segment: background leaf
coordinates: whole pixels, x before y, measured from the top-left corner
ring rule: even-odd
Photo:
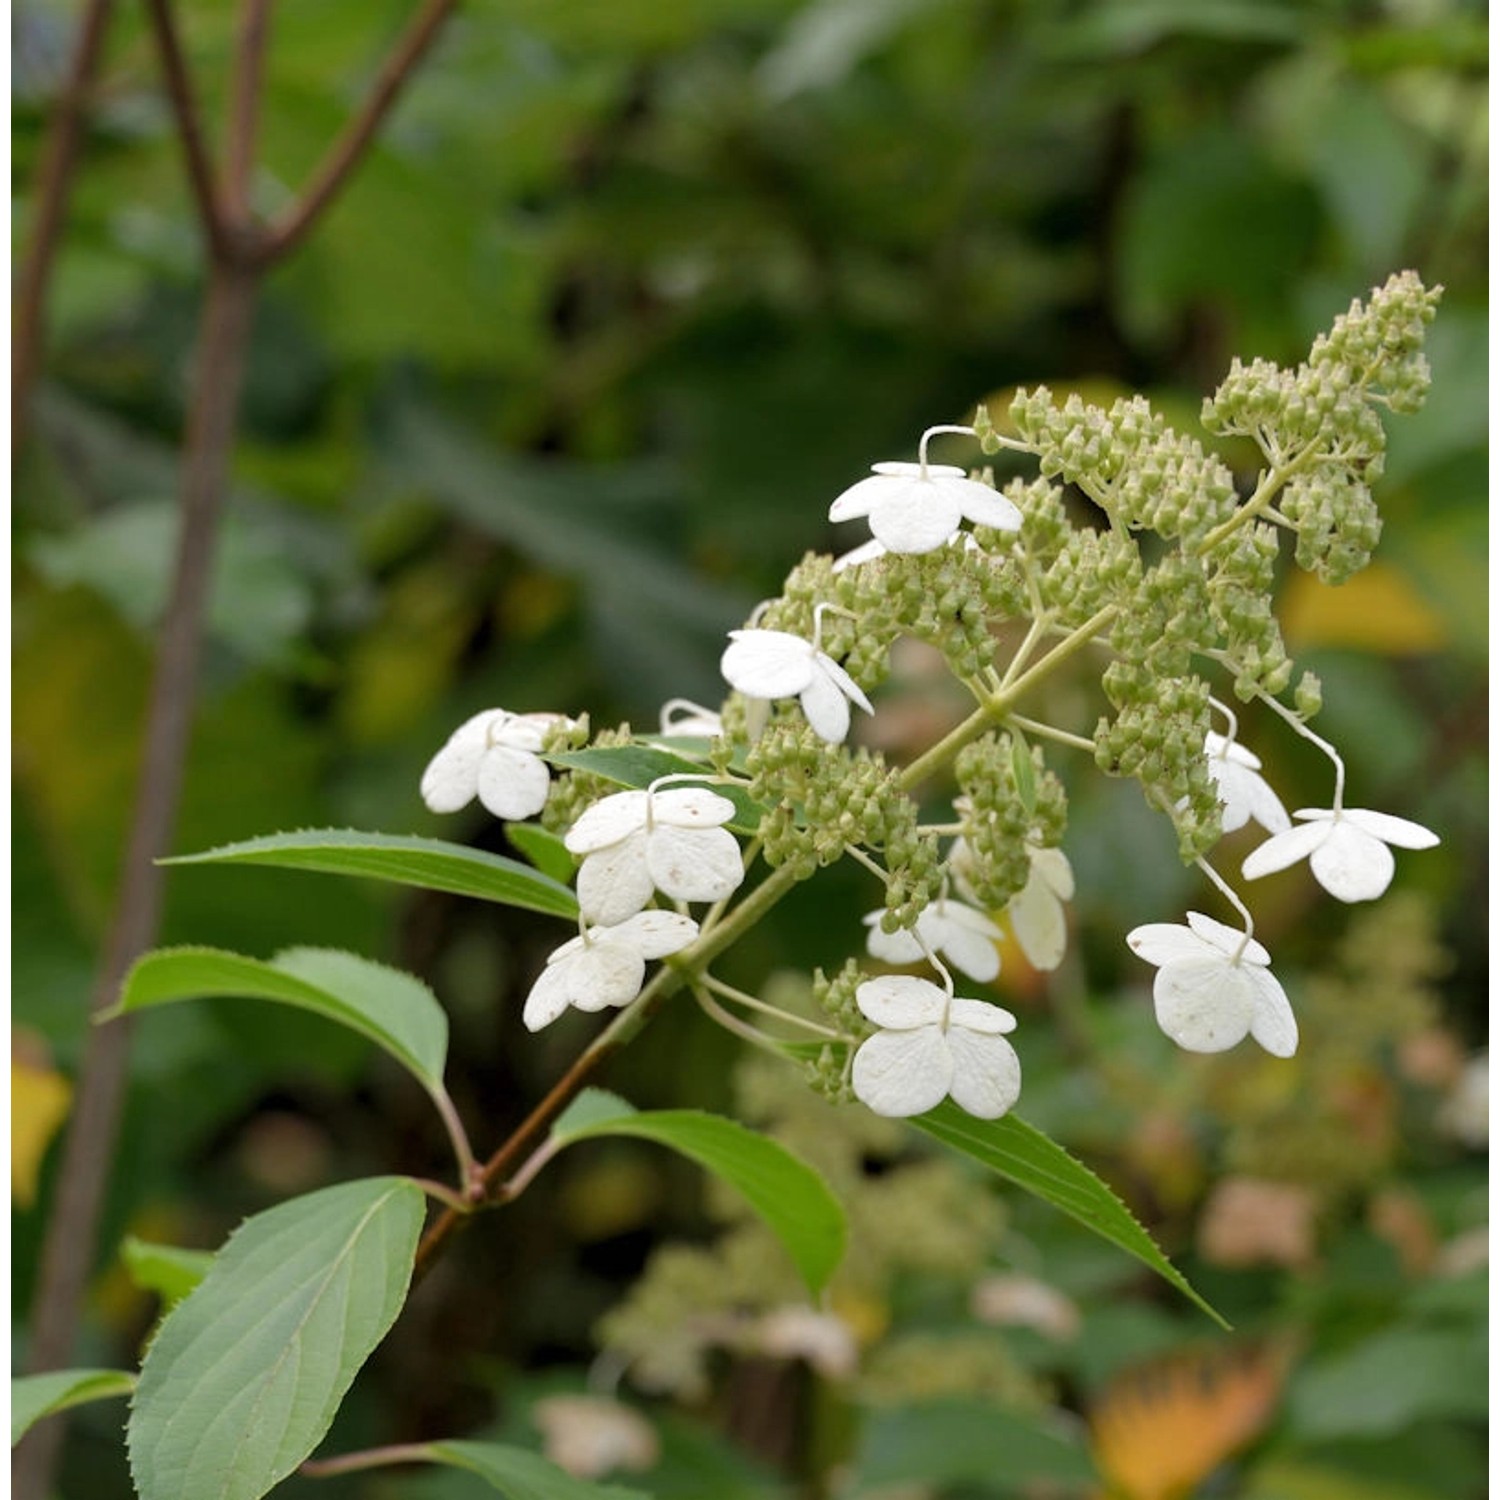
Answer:
[[[330,829],[271,835],[165,861],[169,864],[257,864],[327,873],[364,876],[422,888],[456,893],[557,916],[577,916],[576,897],[556,880],[512,859],[438,840],[413,836]]]
[[[157,1005],[213,996],[234,996],[267,1000],[315,1012],[365,1035],[406,1067],[431,1094],[442,1092],[447,1043],[447,1017],[431,991],[415,977],[348,953],[314,948],[289,949],[268,963],[221,950],[185,947],[146,954],[130,970],[113,1014],[137,1011]]]
[[[1084,1224],[1087,1228],[1136,1257],[1179,1290],[1219,1324],[1227,1328],[1228,1324],[1196,1291],[1164,1255],[1118,1197],[1099,1178],[1048,1137],[1012,1115],[991,1122],[974,1118],[948,1100],[927,1114],[914,1118],[911,1123],[932,1137],[969,1156]]]
[[[658,1142],[682,1153],[735,1187],[779,1237],[814,1296],[824,1287],[843,1256],[846,1232],[843,1211],[819,1174],[779,1144],[728,1119],[695,1110],[638,1112],[612,1096],[586,1090],[553,1126],[552,1137],[561,1144],[605,1136],[625,1136]]]
[[[257,1500],[306,1458],[326,1433],[354,1376],[392,1324],[405,1299],[425,1207],[422,1191],[408,1179],[388,1177],[350,1182],[290,1201],[248,1220],[229,1238],[203,1282],[165,1318],[144,1359],[128,1430],[131,1470],[142,1500]]]
[[[38,1421],[48,1415],[84,1403],[129,1393],[135,1387],[136,1377],[128,1372],[96,1369],[74,1369],[13,1378],[10,1393],[12,1446]]]
[[[143,1290],[156,1293],[168,1307],[180,1301],[197,1287],[213,1264],[214,1253],[149,1242],[130,1235],[121,1245],[121,1257],[134,1283]]]

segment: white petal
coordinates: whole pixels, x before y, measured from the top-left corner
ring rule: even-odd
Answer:
[[[504,723],[493,728],[489,735],[490,743],[533,753],[541,750],[547,734],[552,727],[565,721],[565,716],[553,713],[533,713],[522,715],[508,715]]]
[[[1212,731],[1208,731],[1205,736],[1205,753],[1213,760],[1224,760],[1258,770],[1262,764],[1260,758],[1236,740],[1232,741]]]
[[[1242,794],[1249,816],[1269,833],[1274,834],[1288,831],[1292,825],[1284,805],[1266,780],[1256,772],[1246,772],[1247,783]]]
[[[872,705],[864,692],[858,684],[840,664],[824,653],[818,652],[814,661],[818,671],[830,678],[844,696],[868,713],[874,713]]]
[[[1243,970],[1218,957],[1168,964],[1158,972],[1153,988],[1157,1022],[1167,1036],[1187,1050],[1200,1053],[1216,1053],[1237,1045],[1250,1030],[1256,992]]]
[[[566,962],[556,963],[550,962],[533,985],[526,999],[523,1011],[523,1024],[534,1033],[557,1019],[569,1006],[570,987],[569,966]]]
[[[849,701],[840,690],[833,678],[821,671],[816,671],[799,695],[799,701],[808,723],[819,737],[829,744],[843,743],[850,726],[850,714]]]
[[[980,1034],[972,1030],[953,1028],[946,1035],[952,1062],[952,1076],[948,1091],[956,1103],[973,1117],[989,1120],[1001,1117],[1016,1103],[1021,1089],[1021,1071],[1019,1059],[1013,1047],[1001,1036]]]
[[[610,847],[645,826],[648,794],[640,789],[608,795],[585,810],[570,828],[564,839],[565,847],[574,854],[588,854]]]
[[[835,523],[868,515],[871,508],[890,483],[888,478],[867,476],[846,489],[831,503],[827,518]]]
[[[858,565],[879,559],[887,554],[888,549],[876,539],[872,538],[837,557],[832,564],[832,572],[836,574]]]
[[[733,688],[750,697],[772,699],[800,694],[815,674],[813,648],[810,642],[789,632],[749,629],[729,632],[731,643],[721,658],[720,671]]]
[[[858,1007],[868,1020],[881,1027],[902,1030],[940,1024],[945,1013],[948,1001],[945,992],[931,981],[912,976],[884,975],[865,981],[856,988],[855,996]]]
[[[923,464],[904,461],[882,461],[871,466],[875,474],[905,479],[963,478],[967,471],[958,466],[942,464]]]
[[[1385,892],[1394,874],[1395,858],[1385,843],[1344,819],[1339,819],[1309,859],[1312,872],[1323,888],[1343,902],[1354,902],[1376,899]]]
[[[940,929],[957,929],[995,941],[1002,939],[1004,935],[1003,930],[983,911],[957,900],[940,900],[923,913],[923,919],[932,920]]]
[[[957,969],[976,981],[987,983],[995,979],[1000,971],[1001,961],[995,938],[959,924],[949,922],[942,924],[943,937],[939,949]],[[997,931],[996,936],[1004,936]]]
[[[1270,953],[1254,938],[1246,941],[1244,930],[1223,923],[1199,913],[1189,911],[1186,916],[1190,929],[1219,952],[1233,961],[1264,966],[1270,963]]]
[[[480,801],[496,817],[513,821],[529,818],[540,812],[547,801],[550,778],[547,766],[534,754],[497,743],[485,753],[478,767],[477,789]]]
[[[1029,963],[1038,970],[1049,971],[1057,967],[1066,952],[1067,927],[1063,904],[1033,867],[1033,874],[1022,891],[1009,902],[1007,910],[1015,937]]]
[[[925,553],[943,545],[957,529],[962,516],[961,504],[955,498],[929,480],[912,479],[902,482],[893,482],[892,487],[877,498],[869,513],[871,533],[893,553],[914,554]]]
[[[651,803],[651,819],[658,825],[664,824],[684,828],[715,828],[725,823],[734,815],[735,806],[732,801],[703,787],[687,787],[660,791],[654,794]]]
[[[1015,1030],[1018,1020],[1010,1011],[1001,1006],[965,997],[955,997],[949,1004],[949,1035],[957,1028],[984,1035],[1000,1035]]]
[[[1127,945],[1143,960],[1158,966],[1174,963],[1217,959],[1222,961],[1224,954],[1182,924],[1152,923],[1137,927],[1126,935]]]
[[[1057,896],[1064,901],[1070,900],[1075,892],[1074,874],[1066,854],[1059,848],[1032,848],[1029,853],[1033,873],[1039,875]]]
[[[571,1002],[577,1009],[588,1012],[626,1005],[639,994],[644,979],[645,963],[641,955],[627,944],[598,939],[569,962],[569,989]]]
[[[660,733],[665,736],[712,738],[722,734],[722,723],[720,715],[689,700],[674,698],[663,705],[660,714]]]
[[[699,932],[699,924],[691,918],[674,912],[650,909],[641,912],[610,929],[605,934],[610,941],[627,945],[646,959],[656,959],[682,950],[695,940]]]
[[[938,485],[960,505],[962,515],[973,523],[1004,531],[1018,531],[1022,524],[1022,514],[1013,502],[986,484],[966,478],[943,477],[938,480]]]
[[[1440,844],[1439,836],[1423,826],[1412,821],[1370,809],[1344,809],[1342,819],[1387,844],[1406,849],[1424,849]]]
[[[642,910],[651,899],[655,888],[646,860],[646,836],[638,831],[619,843],[587,855],[577,879],[577,892],[581,910],[588,921],[606,926],[616,925]]]
[[[851,1079],[855,1095],[878,1115],[900,1118],[921,1114],[936,1106],[947,1094],[953,1071],[953,1062],[947,1040],[936,1024],[909,1031],[880,1031],[865,1040],[854,1056]]]
[[[646,865],[656,888],[675,900],[706,902],[717,901],[732,893],[744,878],[744,865],[738,843],[732,834],[723,828],[687,829],[660,825],[646,837]]]
[[[420,791],[424,801],[433,812],[446,813],[458,811],[475,797],[479,766],[489,744],[489,732],[492,725],[502,724],[508,716],[503,709],[491,709],[472,716],[454,731],[443,747],[429,762],[421,778]]]
[[[867,938],[867,952],[886,963],[903,964],[917,962],[926,957],[921,943],[915,933],[909,929],[900,929],[891,933],[885,932],[879,925],[879,918],[884,915],[883,910],[864,919],[870,928]]]
[[[1245,879],[1255,879],[1286,868],[1312,853],[1329,835],[1330,823],[1319,821],[1290,828],[1286,831],[1272,836],[1250,853],[1243,862],[1241,872]]]
[[[1283,988],[1268,969],[1250,969],[1245,972],[1253,993],[1251,1035],[1270,1054],[1283,1058],[1292,1056],[1297,1049],[1298,1039],[1297,1023]]]

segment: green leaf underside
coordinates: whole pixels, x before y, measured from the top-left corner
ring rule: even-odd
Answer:
[[[543,759],[560,768],[586,771],[612,781],[625,788],[643,789],[662,776],[671,775],[689,776],[735,804],[735,814],[726,826],[738,832],[753,834],[757,832],[765,812],[740,785],[714,783],[715,772],[711,767],[655,746],[631,744],[543,754]],[[669,783],[665,790],[677,785],[686,786],[692,784],[686,780],[680,783]]]
[[[577,904],[575,894],[557,880],[517,860],[432,838],[335,829],[302,831],[267,836],[161,861],[168,865],[221,863],[252,864],[374,878],[405,885],[463,895],[551,915],[576,918]]]
[[[441,1092],[447,1042],[447,1017],[430,990],[413,976],[338,950],[293,948],[267,962],[203,946],[153,951],[140,959],[127,976],[115,1014],[183,1000],[221,996],[261,999],[312,1011],[364,1035],[388,1052],[434,1094]]]
[[[155,1293],[168,1305],[181,1300],[199,1284],[213,1263],[213,1253],[149,1242],[130,1235],[121,1244],[121,1257],[134,1284],[140,1289]]]
[[[424,1213],[423,1191],[408,1179],[387,1177],[351,1182],[289,1201],[246,1221],[227,1241],[201,1285],[165,1318],[143,1362],[127,1433],[131,1470],[141,1500],[257,1500],[301,1463],[325,1435],[354,1376],[390,1327],[405,1299]]]
[[[424,1445],[425,1452],[435,1461],[472,1472],[484,1480],[508,1500],[650,1500],[642,1491],[590,1482],[573,1476],[536,1453],[507,1445],[464,1441],[447,1441]]]
[[[553,1128],[553,1138],[563,1145],[601,1136],[626,1136],[657,1142],[681,1153],[735,1187],[781,1241],[814,1296],[826,1285],[843,1254],[846,1232],[843,1210],[819,1174],[783,1147],[731,1120],[696,1110],[638,1112],[612,1096],[587,1090]]]
[[[11,1382],[11,1419],[12,1447],[37,1422],[47,1416],[81,1404],[127,1394],[135,1387],[135,1376],[127,1372],[101,1369],[73,1369],[13,1378]]]
[[[561,883],[571,880],[576,867],[573,856],[567,851],[562,837],[535,823],[511,823],[506,825],[506,838],[533,865],[545,875]]]
[[[1225,1329],[1230,1327],[1168,1260],[1114,1192],[1049,1137],[1012,1115],[990,1122],[970,1116],[949,1100],[911,1122],[918,1129],[986,1166],[1065,1213],[1147,1265]]]

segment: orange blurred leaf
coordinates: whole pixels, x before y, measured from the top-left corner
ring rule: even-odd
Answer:
[[[1341,586],[1329,587],[1310,574],[1298,572],[1290,576],[1279,605],[1287,644],[1294,652],[1312,647],[1350,647],[1388,656],[1418,655],[1443,649],[1448,643],[1448,630],[1440,614],[1423,598],[1403,573],[1389,564],[1376,561]]]

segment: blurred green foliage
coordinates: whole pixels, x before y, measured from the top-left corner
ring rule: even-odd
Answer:
[[[831,545],[825,501],[874,459],[909,455],[917,432],[1021,381],[1099,392],[1138,387],[1185,422],[1235,353],[1294,360],[1335,311],[1401,265],[1448,289],[1432,339],[1433,399],[1392,431],[1382,554],[1422,627],[1362,637],[1358,599],[1313,617],[1292,647],[1325,681],[1324,728],[1344,749],[1359,798],[1438,828],[1445,845],[1399,872],[1447,961],[1408,1031],[1328,1028],[1354,1078],[1288,1125],[1319,1066],[1313,1040],[1280,1084],[1262,1063],[1238,1125],[1192,1092],[1203,1071],[1140,1026],[1146,1010],[1119,933],[1180,903],[1191,883],[1130,789],[1072,778],[1081,961],[1026,1011],[1027,1115],[1100,1162],[1175,1253],[1189,1246],[1235,1130],[1387,1131],[1358,1176],[1318,1203],[1315,1259],[1287,1269],[1200,1268],[1209,1297],[1247,1317],[1273,1304],[1308,1340],[1279,1426],[1234,1493],[1271,1497],[1478,1495],[1483,1473],[1468,1368],[1483,1289],[1417,1272],[1368,1221],[1383,1192],[1412,1194],[1435,1244],[1472,1227],[1483,1194],[1478,1152],[1441,1136],[1397,1059],[1402,1045],[1458,1055],[1483,1033],[1486,320],[1486,12],[1473,0],[475,0],[463,5],[363,167],[304,250],[269,282],[258,312],[178,845],[184,851],[299,825],[438,832],[415,794],[421,766],[463,715],[494,703],[648,723],[672,693],[716,701],[719,643],[807,547]],[[122,6],[112,31],[49,309],[47,373],[15,488],[14,1020],[36,1057],[71,1072],[129,815],[202,280],[200,251],[141,8]],[[123,1236],[210,1247],[248,1210],[355,1172],[439,1170],[444,1144],[420,1097],[364,1045],[314,1018],[219,1002],[144,1018],[84,1363],[128,1361],[152,1314],[116,1265]],[[496,1225],[476,1228],[430,1280],[341,1417],[336,1446],[469,1431],[519,1379],[590,1358],[593,1329],[663,1238],[704,1231],[690,1171],[628,1152],[603,1174],[580,1151]],[[299,942],[340,946],[420,972],[452,1005],[454,1093],[484,1151],[558,1072],[591,1029],[576,1015],[534,1040],[519,1028],[519,996],[556,934],[544,920],[289,872],[175,870],[163,936],[265,956]],[[395,0],[304,0],[276,9],[256,203],[282,209],[360,93],[410,7]],[[1080,1302],[1085,1330],[1064,1369],[1037,1358],[1054,1423],[1115,1368],[1203,1333],[1060,1225],[1035,1222],[1031,1268]],[[37,160],[77,7],[29,0],[14,15],[16,229],[25,238]],[[733,1048],[684,1015],[619,1062],[608,1082],[642,1106],[724,1104]],[[868,905],[856,874],[835,873],[815,910],[791,905],[742,961],[741,983],[840,961],[827,937]],[[771,1469],[673,1416],[656,1494],[767,1494]],[[1328,937],[1349,925],[1291,874],[1264,884],[1261,927],[1291,966],[1330,973]],[[234,8],[199,0],[182,6],[190,58],[210,119],[222,119]],[[114,1413],[100,1407],[74,1424],[67,1494],[126,1494]],[[1321,765],[1269,731],[1255,741],[1292,806],[1323,802]],[[16,1308],[25,1312],[50,1176],[35,1207],[15,1215]],[[892,1482],[910,1473],[911,1452],[887,1432],[869,1471]],[[477,816],[441,831],[503,850],[499,828]],[[1004,1494],[955,1460],[945,1494]],[[796,1446],[772,1453],[785,1473],[823,1460]],[[1054,1478],[1076,1475],[1074,1430]]]

